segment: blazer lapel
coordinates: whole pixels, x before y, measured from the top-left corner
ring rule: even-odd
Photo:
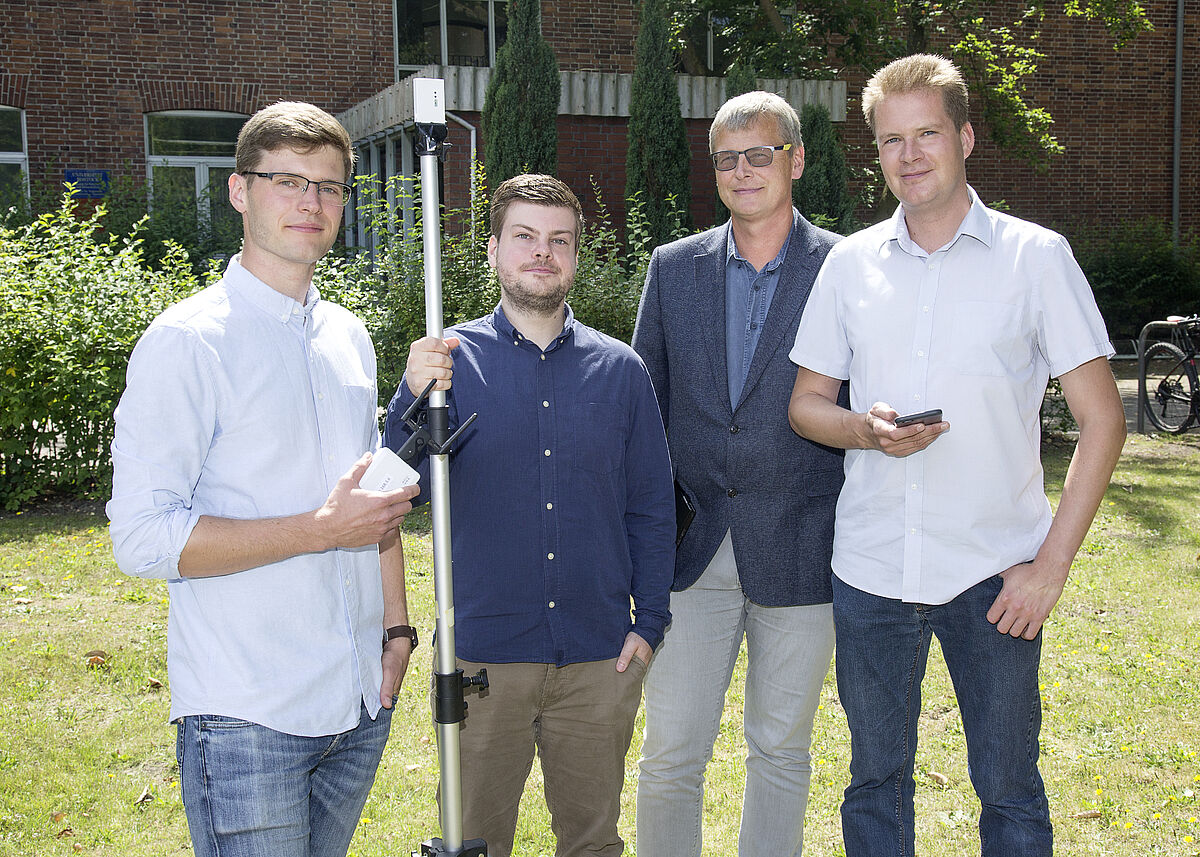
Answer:
[[[787,253],[780,267],[780,277],[738,403],[739,408],[760,380],[766,367],[781,346],[789,351],[793,344],[803,308],[819,268],[814,255],[815,247],[808,232],[806,221],[801,218],[796,221],[790,240]]]
[[[720,393],[716,398],[728,405],[728,377],[725,316],[726,308],[725,270],[728,228],[715,232],[694,257],[694,295],[697,302],[701,324],[699,332],[709,359],[709,366],[713,376],[713,389]]]

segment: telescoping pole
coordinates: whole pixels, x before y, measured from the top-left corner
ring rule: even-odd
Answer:
[[[455,652],[449,474],[450,435],[445,391],[431,390],[428,395],[427,420],[430,456],[430,481],[436,617],[434,680],[435,684],[435,718],[440,762],[441,837],[422,844],[419,854],[425,857],[486,857],[486,847],[481,840],[463,841],[461,770],[459,728],[465,717],[464,684],[486,682],[486,678],[464,679],[462,671],[457,669]],[[427,335],[442,339],[443,331],[440,209],[438,195],[438,163],[444,159],[446,133],[443,80],[415,78],[413,82],[414,115],[417,125],[416,148],[421,170],[422,221]]]

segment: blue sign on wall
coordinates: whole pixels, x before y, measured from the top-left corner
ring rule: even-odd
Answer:
[[[65,169],[65,183],[73,185],[75,189],[72,195],[73,199],[101,199],[108,195],[110,179],[110,170],[82,169]]]

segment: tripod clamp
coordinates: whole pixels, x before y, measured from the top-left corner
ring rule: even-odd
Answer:
[[[454,444],[477,417],[476,413],[471,414],[453,434],[449,434],[448,417],[448,406],[427,406],[428,399],[437,380],[431,380],[402,415],[401,419],[412,433],[397,452],[398,456],[411,466],[423,455],[449,455]]]
[[[447,151],[453,144],[445,142],[448,132],[447,124],[441,123],[423,123],[419,122],[415,125],[416,133],[414,140],[414,152],[417,158],[430,155],[436,156],[439,162],[444,163]]]

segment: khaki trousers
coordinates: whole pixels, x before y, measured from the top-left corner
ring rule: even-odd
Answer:
[[[536,751],[541,760],[546,800],[557,845],[555,857],[614,856],[623,854],[624,844],[617,831],[625,758],[632,737],[646,666],[636,657],[624,673],[617,673],[614,659],[563,666],[530,663],[490,664],[458,660],[457,665],[469,676],[486,667],[490,686],[480,694],[469,693],[467,718],[460,728],[464,839],[484,838],[490,857],[511,857],[519,805]]]

